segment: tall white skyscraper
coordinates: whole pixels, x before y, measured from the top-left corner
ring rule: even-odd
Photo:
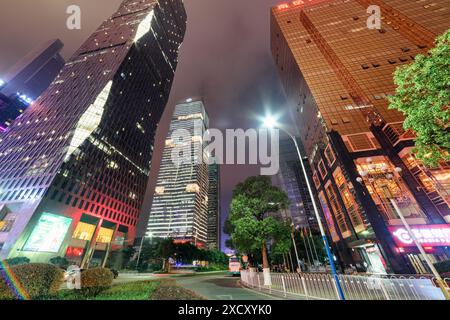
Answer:
[[[208,198],[209,186],[208,165],[197,161],[197,157],[202,157],[204,149],[203,134],[208,129],[209,121],[203,102],[199,100],[189,99],[177,105],[174,112],[166,141],[157,183],[155,190],[152,208],[150,213],[146,237],[173,238],[177,241],[188,241],[200,246],[205,246],[207,241],[208,215]],[[188,152],[183,155],[189,155],[180,165],[173,158],[174,153],[178,153],[176,149]],[[185,133],[184,137],[173,138],[173,133],[177,130]]]

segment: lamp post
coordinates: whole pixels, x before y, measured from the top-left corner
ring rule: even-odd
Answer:
[[[145,234],[144,236],[142,236],[139,249],[136,265],[136,270],[138,270],[139,266],[140,258],[142,250],[143,244],[145,238]],[[150,242],[151,240],[152,235],[150,232]]]
[[[327,237],[325,232],[323,226],[322,222],[315,199],[308,176],[303,160],[303,156],[302,155],[296,139],[290,132],[280,126],[275,118],[268,116],[264,122],[264,126],[269,129],[273,129],[275,128],[280,130],[287,134],[294,143],[304,176],[311,199],[313,206],[315,215],[320,231],[330,265],[335,285],[336,290],[341,301],[346,299],[340,283],[337,273],[334,261],[334,258],[331,252]]]

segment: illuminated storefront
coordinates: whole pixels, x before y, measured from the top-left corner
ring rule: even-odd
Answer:
[[[416,218],[421,219],[425,223],[425,217],[413,196],[401,179],[399,173],[389,160],[383,156],[378,157],[360,158],[355,161],[359,173],[372,198],[377,205],[379,211],[383,213],[386,220],[391,221],[399,220],[399,218],[391,203],[391,199],[394,199],[401,209],[404,216],[408,218]]]

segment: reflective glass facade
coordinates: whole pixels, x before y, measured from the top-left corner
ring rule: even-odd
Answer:
[[[339,253],[342,267],[371,272],[421,273],[423,268],[417,266],[417,250],[397,248],[387,227],[402,224],[390,201],[395,200],[411,224],[433,224],[450,223],[450,204],[447,184],[449,163],[443,163],[437,169],[426,169],[411,153],[414,135],[402,128],[404,116],[396,110],[389,109],[387,97],[395,92],[393,73],[398,66],[412,63],[417,54],[426,54],[434,44],[434,39],[450,27],[450,8],[447,0],[425,1],[379,0],[317,0],[288,2],[273,8],[271,14],[271,43],[273,56],[300,132],[299,136],[305,148],[313,174],[314,185],[318,191],[328,230]],[[367,24],[369,5],[379,5],[382,14],[381,29],[368,29]],[[433,259],[446,259],[450,256],[447,248],[437,246],[430,249]],[[376,265],[372,263],[374,251],[379,254]]]
[[[190,99],[177,105],[176,104],[166,141],[149,219],[146,237],[172,238],[178,241],[189,241],[199,246],[206,246],[208,237],[208,204],[209,180],[208,165],[202,162],[204,151],[203,136],[209,125],[209,120],[202,101],[194,101]],[[175,156],[179,156],[182,161],[178,163]]]
[[[36,260],[43,261],[49,258],[48,254],[37,255],[24,250],[23,246],[43,212],[66,216],[73,220],[58,253],[61,257],[69,254],[80,258],[79,264],[85,265],[95,259],[98,265],[104,263],[105,252],[116,247],[133,241],[151,165],[155,131],[168,99],[178,59],[178,50],[183,40],[186,28],[186,14],[181,0],[159,2],[152,0],[125,0],[117,12],[102,24],[70,59],[47,91],[36,100],[2,138],[0,144],[0,220],[11,222],[12,227],[6,232],[0,232],[0,242],[2,246],[2,256],[26,255]],[[94,232],[90,226],[77,227],[79,222],[94,226]]]

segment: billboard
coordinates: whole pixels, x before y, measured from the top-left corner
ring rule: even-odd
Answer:
[[[39,252],[50,252],[54,253],[58,252],[67,233],[72,221],[72,219],[66,217],[48,213],[43,213],[37,224],[34,228],[23,249],[24,251]]]
[[[423,246],[435,247],[440,246],[450,246],[450,224],[442,224],[440,225],[412,225],[411,229],[415,236],[418,240]],[[389,230],[394,240],[399,247],[411,247],[415,246],[413,239],[409,233],[404,226],[389,226]]]

